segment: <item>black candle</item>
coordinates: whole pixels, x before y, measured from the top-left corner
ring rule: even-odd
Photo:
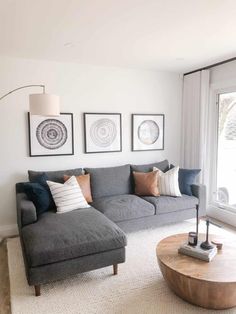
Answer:
[[[196,232],[189,232],[188,237],[188,244],[191,246],[196,246],[198,241],[198,237]]]

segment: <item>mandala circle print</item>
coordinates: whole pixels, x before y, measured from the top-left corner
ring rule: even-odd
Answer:
[[[109,147],[114,141],[117,135],[117,129],[115,124],[112,120],[107,118],[103,118],[96,121],[91,125],[90,132],[90,136],[93,143],[97,146],[102,148],[107,147]]]
[[[139,140],[144,144],[147,145],[151,145],[155,143],[159,137],[159,132],[160,134],[159,127],[155,121],[151,120],[144,120],[139,126],[137,131]]]
[[[36,130],[36,137],[40,145],[47,149],[53,150],[61,147],[66,143],[68,136],[68,134],[66,126],[60,121],[56,119],[46,119],[39,124]]]

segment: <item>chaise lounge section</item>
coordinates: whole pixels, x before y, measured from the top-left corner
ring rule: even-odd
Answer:
[[[17,198],[17,202],[18,224],[24,260],[27,279],[29,284],[35,286],[35,296],[40,296],[40,285],[54,281],[64,279],[75,274],[113,265],[113,272],[115,276],[118,271],[118,264],[125,262],[125,248],[127,241],[125,233],[114,223],[101,213],[92,207],[85,209],[80,209],[62,214],[57,214],[51,211],[42,214],[37,217],[36,213],[36,209],[33,203],[27,199],[23,189],[25,184],[19,182],[16,186]]]

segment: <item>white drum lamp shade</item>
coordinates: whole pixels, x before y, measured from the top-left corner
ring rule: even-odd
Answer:
[[[42,93],[40,94],[33,94],[29,95],[29,99],[30,113],[32,115],[51,116],[59,116],[60,114],[59,96],[50,94]]]

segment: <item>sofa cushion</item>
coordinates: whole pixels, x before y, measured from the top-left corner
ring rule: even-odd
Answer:
[[[37,222],[22,228],[22,237],[27,260],[29,267],[33,267],[57,262],[106,251],[121,248],[126,245],[126,237],[123,231],[115,224],[98,211],[92,207],[88,209],[82,209],[66,213],[61,215],[51,212],[47,212],[41,215]]]
[[[53,181],[61,183],[64,183],[64,179],[63,176],[66,175],[73,176],[71,175],[77,176],[83,174],[82,168],[77,168],[73,169],[66,170],[52,171],[38,171],[28,170],[28,175],[30,183],[31,182],[35,182],[37,176],[44,174],[47,176],[47,180]]]
[[[24,190],[29,200],[31,200],[35,206],[37,214],[37,215],[41,214],[44,212],[49,210],[50,209],[51,199],[49,192],[41,184],[37,183],[33,183],[29,182],[24,184]]]
[[[172,196],[176,197],[177,196],[181,196],[181,194],[179,188],[178,175],[179,171],[179,167],[177,166],[165,172],[163,172],[154,166],[153,171],[159,171],[159,185],[160,193],[161,195]]]
[[[164,160],[160,162],[151,163],[149,164],[135,165],[131,165],[131,171],[142,172],[149,172],[153,171],[153,167],[156,167],[162,171],[165,172],[168,170],[169,170],[169,164],[168,160]]]
[[[106,196],[128,194],[131,192],[130,169],[130,165],[125,165],[116,167],[98,168],[85,168],[85,173],[90,173],[91,183],[91,187],[92,195],[93,199],[100,198]]]
[[[86,174],[84,175],[76,176],[76,179],[80,187],[85,198],[88,203],[91,203],[92,201],[91,189],[90,178],[90,174]],[[72,176],[64,175],[64,181],[67,181]]]
[[[181,193],[184,194],[191,196],[193,195],[192,192],[192,186],[196,181],[197,176],[198,176],[201,171],[201,169],[188,169],[180,168],[179,171],[178,182],[179,180],[179,188]],[[170,167],[170,169],[174,168],[175,166],[171,164]]]
[[[56,208],[56,206],[52,196],[49,188],[47,182],[47,180],[49,180],[48,176],[44,173],[40,173],[42,174],[35,174],[31,179],[30,183],[36,183],[41,185],[43,189],[45,189],[44,193],[46,198],[46,194],[49,199],[50,201],[49,208],[47,209],[51,209],[55,210]]]
[[[150,203],[137,196],[133,195],[119,195],[115,196],[109,196],[94,200],[92,204],[94,207],[106,215],[110,219],[115,222],[123,221],[148,216],[154,215],[155,211],[155,206]]]
[[[148,196],[146,197],[141,197],[145,200],[149,202],[155,206],[157,214],[161,214],[173,212],[182,210],[195,208],[196,204],[198,204],[198,200],[196,197],[192,196],[184,195],[184,194],[180,197],[163,196],[157,197]]]
[[[135,186],[135,194],[141,196],[159,196],[160,194],[158,185],[159,177],[159,171],[154,171],[146,173],[141,172],[137,172],[133,171],[134,180]]]
[[[197,177],[201,170],[199,169],[184,169],[180,168],[179,171],[179,186],[181,193],[191,196],[193,195],[192,192],[191,186],[195,183]]]
[[[47,181],[47,183],[49,187],[55,203],[57,208],[57,213],[64,213],[81,208],[88,208],[90,207],[85,199],[81,189],[75,176],[71,176],[64,184],[56,182],[51,181]]]

